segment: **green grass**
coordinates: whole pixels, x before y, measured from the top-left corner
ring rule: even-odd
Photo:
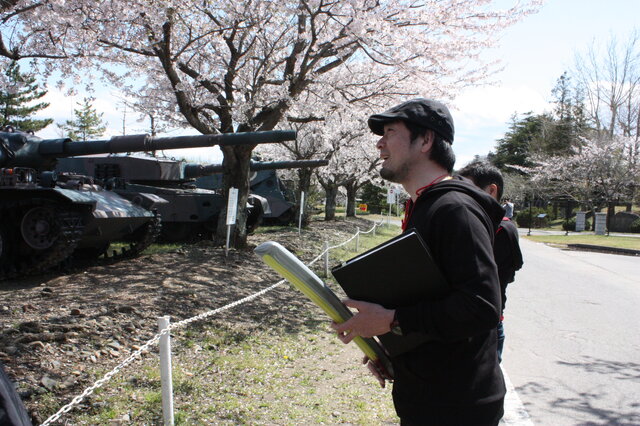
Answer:
[[[360,234],[359,240],[358,242],[355,238],[344,246],[330,251],[331,264],[338,263],[347,260],[400,234],[401,228],[395,225],[384,225],[376,228],[376,236],[371,232],[367,234]],[[369,231],[369,229],[361,229],[361,232]]]
[[[380,389],[357,361],[349,359],[338,376],[321,367],[323,361],[331,363],[333,358],[344,358],[344,346],[328,331],[325,323],[316,324],[297,333],[289,333],[283,329],[274,329],[264,326],[250,332],[241,329],[227,329],[209,324],[199,328],[202,348],[215,342],[216,350],[195,351],[180,346],[183,332],[178,330],[174,339],[173,373],[175,424],[335,424],[340,423],[367,424],[397,423],[389,389]],[[133,369],[109,384],[109,392],[98,396],[93,401],[98,409],[76,413],[73,424],[103,424],[128,414],[131,424],[159,424],[161,416],[160,380],[149,380],[149,376],[159,369],[156,356],[147,357],[142,368]]]
[[[532,235],[523,237],[533,241],[554,244],[585,244],[602,246],[629,249],[640,250],[640,237],[627,237],[599,235]]]
[[[214,320],[176,331],[172,335],[173,358],[174,419],[176,425],[209,424],[356,424],[365,425],[398,424],[393,406],[390,388],[381,389],[360,363],[361,354],[356,347],[343,345],[330,330],[325,315],[311,303],[286,305],[283,320],[296,319],[298,325],[294,331],[276,323],[278,319],[250,324],[231,324]],[[153,352],[91,396],[90,409],[74,410],[66,417],[72,424],[106,424],[125,417],[128,424],[161,424],[162,418],[158,357]],[[359,253],[400,234],[398,226],[382,226],[373,233],[360,235]],[[332,264],[356,256],[355,239],[346,247],[331,251]],[[296,294],[290,289],[289,297],[295,298]]]

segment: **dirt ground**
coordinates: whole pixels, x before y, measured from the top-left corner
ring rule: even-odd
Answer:
[[[110,265],[90,267],[74,271],[0,282],[0,359],[10,377],[15,380],[19,392],[36,423],[44,421],[42,403],[45,395],[53,396],[60,405],[92,384],[95,371],[108,371],[156,334],[157,317],[169,315],[174,322],[217,308],[254,293],[278,281],[271,270],[253,254],[252,250],[230,252],[226,259],[223,250],[207,242],[201,242],[164,253],[148,255]],[[278,241],[307,262],[319,254],[325,239],[335,245],[353,235],[358,225],[362,229],[370,228],[371,222],[359,218],[335,222],[312,222],[301,238],[295,229],[288,228],[249,236],[251,248],[267,240]],[[278,306],[292,303],[287,286],[265,294],[265,303],[251,304],[231,312],[223,312],[216,318],[236,323],[243,322],[248,327],[260,321],[290,321],[289,327],[296,328],[295,318],[283,319]]]

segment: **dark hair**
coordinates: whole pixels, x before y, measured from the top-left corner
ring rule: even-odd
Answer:
[[[433,145],[430,154],[430,159],[444,168],[450,173],[452,173],[455,162],[455,155],[452,149],[451,144],[434,131],[433,130],[434,138]],[[411,143],[418,137],[426,135],[426,132],[430,129],[402,120],[410,133]]]
[[[502,175],[499,169],[489,163],[482,161],[474,161],[466,166],[458,172],[459,175],[471,179],[474,183],[474,184],[482,189],[491,184],[495,184],[497,187],[497,191],[498,201],[502,198],[504,183]]]

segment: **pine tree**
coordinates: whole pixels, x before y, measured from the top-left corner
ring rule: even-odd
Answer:
[[[36,132],[44,128],[53,122],[53,119],[36,119],[28,118],[35,113],[48,107],[50,103],[42,102],[33,104],[33,102],[45,96],[48,91],[40,89],[36,82],[36,78],[32,75],[21,73],[19,65],[16,61],[12,61],[5,70],[2,76],[2,87],[0,87],[0,126],[11,126],[19,130]]]
[[[57,125],[66,132],[68,137],[74,140],[79,140],[84,141],[102,136],[106,130],[106,127],[102,120],[103,113],[98,114],[91,104],[95,99],[94,97],[84,98],[82,103],[78,102],[77,104],[80,108],[74,110],[75,120],[68,120],[63,124]]]
[[[539,151],[541,146],[545,128],[550,118],[544,114],[535,115],[531,112],[527,112],[521,119],[515,113],[511,119],[511,123],[509,129],[505,134],[505,136],[497,141],[495,153],[490,153],[491,160],[495,166],[504,171],[508,171],[508,165],[531,166],[530,157],[533,152]]]

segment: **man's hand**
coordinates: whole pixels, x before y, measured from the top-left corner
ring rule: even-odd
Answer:
[[[332,327],[337,333],[340,340],[344,343],[348,343],[354,338],[358,336],[365,337],[371,337],[384,334],[390,331],[390,325],[393,320],[395,311],[387,309],[380,305],[372,303],[348,299],[342,301],[348,307],[357,309],[358,311],[353,317],[341,324],[332,323]]]

